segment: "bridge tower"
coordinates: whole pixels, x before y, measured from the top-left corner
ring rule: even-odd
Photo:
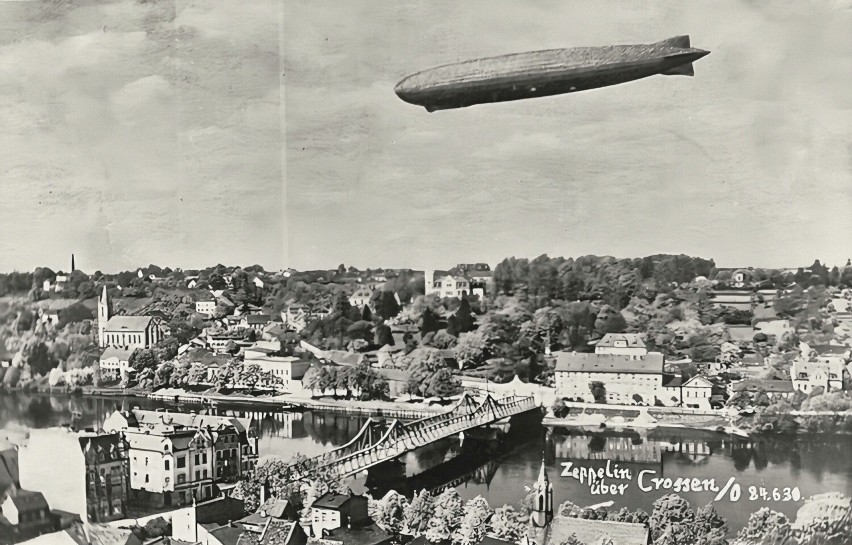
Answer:
[[[531,515],[531,524],[535,527],[543,528],[547,526],[553,518],[553,487],[548,478],[545,465],[545,460],[543,459],[538,479],[533,486],[534,498],[534,506]]]

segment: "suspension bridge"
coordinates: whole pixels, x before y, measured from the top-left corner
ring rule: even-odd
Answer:
[[[537,409],[534,398],[515,396],[496,399],[488,393],[480,402],[465,392],[457,403],[444,413],[407,423],[396,420],[388,422],[369,418],[357,435],[347,444],[320,455],[289,466],[285,471],[287,480],[302,480],[319,471],[345,476],[352,475],[439,440],[456,435],[462,432]]]

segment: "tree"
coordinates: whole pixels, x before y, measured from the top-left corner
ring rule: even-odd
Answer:
[[[49,373],[52,368],[56,365],[50,356],[49,350],[47,346],[44,342],[37,342],[28,344],[24,352],[24,358],[33,375],[43,376]]]
[[[447,321],[446,333],[454,337],[458,337],[460,332],[458,321],[455,315],[451,315]]]
[[[627,326],[626,321],[621,313],[610,305],[606,305],[601,308],[596,317],[594,325],[595,330],[598,334],[603,335],[610,333],[617,333],[624,332]]]
[[[526,525],[522,520],[521,515],[511,506],[505,506],[496,509],[488,524],[489,531],[497,538],[516,543],[520,541],[526,529]]]
[[[436,510],[436,500],[428,490],[422,490],[412,498],[412,502],[404,508],[403,521],[403,532],[417,536],[422,535],[427,531],[430,522]]]
[[[372,312],[369,306],[365,304],[362,310],[361,315],[361,320],[368,321],[372,321],[373,317]]]
[[[686,500],[675,494],[668,494],[655,501],[653,511],[649,520],[652,540],[655,544],[666,545],[684,545],[696,543],[697,539],[693,523],[695,515]]]
[[[390,327],[384,323],[382,323],[376,326],[374,334],[374,345],[381,347],[387,345],[394,346],[395,342]]]
[[[454,315],[457,323],[459,333],[464,333],[475,329],[473,317],[471,313],[471,308],[470,303],[466,295],[463,295],[460,305]]]
[[[436,499],[434,512],[428,523],[428,527],[425,533],[426,539],[432,542],[438,542],[452,538],[453,534],[460,526],[464,512],[463,503],[456,489],[450,488],[439,495]]]
[[[437,371],[430,379],[425,394],[430,396],[442,398],[451,396],[460,393],[462,389],[461,384],[448,368],[444,368]]]
[[[136,349],[131,355],[128,362],[131,368],[138,372],[147,369],[155,370],[158,366],[160,362],[155,352],[150,349]]]
[[[477,330],[472,332],[462,333],[457,344],[453,349],[455,355],[457,360],[462,367],[467,366],[476,366],[483,362],[487,357],[489,346],[489,340],[485,333],[481,330]]]
[[[175,370],[174,364],[170,361],[166,361],[159,366],[156,371],[155,376],[155,385],[167,385],[171,383],[171,380]]]
[[[392,534],[398,534],[402,531],[405,520],[405,514],[406,510],[409,506],[409,502],[404,496],[391,489],[382,499],[377,502],[377,510],[374,517],[375,523],[385,531]]]
[[[791,532],[791,523],[784,514],[769,509],[764,507],[751,514],[747,523],[739,532],[737,536],[738,542],[750,545],[780,545],[788,543]]]
[[[159,361],[168,361],[177,357],[178,351],[180,344],[179,340],[173,337],[168,337],[155,344],[152,348]]]
[[[602,382],[598,381],[592,381],[589,385],[592,395],[596,403],[607,403],[607,395],[606,391],[605,386]]]
[[[427,307],[423,311],[421,320],[420,329],[422,336],[430,332],[437,331],[440,329],[439,320],[439,316],[432,309]]]
[[[452,536],[452,541],[454,545],[478,545],[486,535],[488,521],[492,516],[494,512],[489,506],[486,500],[482,496],[478,496],[465,504],[463,510],[463,517],[461,523]]]

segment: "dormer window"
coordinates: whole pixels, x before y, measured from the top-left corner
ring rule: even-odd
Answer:
[[[624,340],[617,340],[614,342],[614,346],[618,348],[626,348],[627,346],[627,342]]]

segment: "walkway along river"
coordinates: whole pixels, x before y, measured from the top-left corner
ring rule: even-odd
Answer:
[[[391,487],[406,493],[425,487],[437,490],[455,485],[463,497],[485,496],[491,505],[517,504],[536,477],[543,455],[554,487],[556,504],[570,500],[582,506],[612,500],[616,507],[651,509],[654,500],[677,489],[695,507],[711,502],[719,493],[707,486],[711,480],[721,492],[732,476],[735,480],[715,506],[734,530],[746,523],[749,514],[765,506],[793,515],[802,502],[793,500],[793,488],[802,497],[835,490],[852,496],[852,436],[737,438],[713,432],[679,429],[582,431],[556,428],[549,431],[538,423],[510,428],[505,425],[468,434],[462,442],[455,436],[403,455],[393,471],[380,472],[384,478],[357,476],[353,488],[360,490],[366,487],[378,494]],[[17,441],[29,433],[28,445],[20,450],[22,486],[43,492],[52,506],[61,509],[64,491],[78,481],[71,468],[57,472],[56,453],[74,445],[68,426],[98,428],[117,406],[152,408],[164,407],[164,403],[137,399],[51,396],[8,392],[0,396],[0,425],[10,440]],[[287,460],[294,454],[317,455],[349,441],[360,431],[366,417],[308,411],[260,413],[260,457],[279,456]],[[732,501],[731,490],[739,486],[739,497]],[[591,474],[603,476],[591,484]],[[246,409],[221,407],[219,411]]]

